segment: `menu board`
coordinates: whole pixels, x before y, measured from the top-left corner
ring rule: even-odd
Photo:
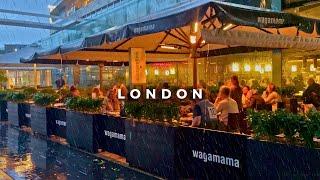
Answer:
[[[129,76],[130,84],[133,85],[141,85],[146,84],[146,76],[145,72],[146,66],[146,54],[144,49],[142,48],[131,48],[130,50],[129,69]]]

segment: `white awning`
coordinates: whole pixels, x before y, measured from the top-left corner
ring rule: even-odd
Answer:
[[[320,50],[320,39],[311,37],[294,36],[290,36],[278,34],[261,33],[255,32],[241,31],[235,30],[225,31],[222,29],[212,29],[214,30],[202,29],[202,37],[207,43],[212,44],[222,44],[232,46],[246,46],[250,47],[277,48],[290,48],[308,50]]]

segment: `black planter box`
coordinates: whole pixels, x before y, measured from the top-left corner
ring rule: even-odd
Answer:
[[[42,135],[49,136],[52,134],[53,134],[53,130],[54,126],[53,122],[48,120],[48,119],[50,115],[50,110],[51,108],[42,107],[34,105],[31,105],[30,107],[31,121],[31,125],[32,131],[38,133]]]
[[[25,103],[20,103],[18,104],[18,108],[19,122],[20,126],[24,126],[29,127],[32,125],[30,124],[31,122],[30,105],[31,104]]]
[[[109,152],[122,156],[125,156],[125,143],[126,139],[125,130],[125,119],[123,118],[111,116],[101,115],[97,115],[96,117],[99,121],[99,126],[98,126],[100,142],[102,149]]]
[[[55,108],[51,108],[48,110],[48,114],[47,119],[49,127],[50,133],[50,135],[54,135],[64,138],[68,137],[66,135],[66,124],[67,119],[66,116],[66,111],[65,109]]]
[[[9,122],[10,120],[11,125],[18,127],[20,127],[19,117],[18,110],[18,105],[17,103],[9,102],[7,103],[8,117]]]
[[[254,140],[248,140],[247,145],[247,168],[249,179],[255,179],[262,176],[267,179],[319,179],[320,175],[320,149],[312,149],[290,145],[275,143],[258,141]]]
[[[247,136],[237,135],[229,133],[205,129],[185,127],[180,127],[176,137],[175,157],[176,161],[176,173],[178,178],[197,179],[246,179],[246,146]]]
[[[92,153],[97,153],[99,148],[100,148],[99,143],[100,140],[99,137],[98,121],[96,117],[98,115],[94,114],[90,114],[72,111],[68,111],[66,112],[67,122],[66,121],[67,129],[66,134],[67,136],[67,140],[70,145],[80,149],[82,149]]]
[[[7,101],[0,101],[0,121],[8,121],[8,117],[7,106]]]
[[[173,178],[175,177],[175,136],[177,132],[178,128],[174,127],[155,124],[151,124],[144,122],[134,122],[130,120],[125,120],[126,147],[125,145],[126,153],[126,159],[130,166],[135,167],[162,177]]]

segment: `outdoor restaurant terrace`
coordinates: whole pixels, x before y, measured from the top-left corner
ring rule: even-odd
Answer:
[[[1,106],[1,119],[10,121],[13,126],[26,128],[31,128],[33,132],[48,136],[58,136],[64,138],[69,145],[92,153],[109,152],[123,157],[130,166],[169,179],[189,178],[204,179],[220,178],[227,179],[253,179],[262,175],[266,178],[304,178],[317,177],[320,172],[320,153],[319,149],[320,123],[319,102],[320,92],[315,88],[306,94],[304,82],[308,81],[309,86],[316,86],[315,80],[319,80],[320,21],[282,12],[278,12],[228,3],[207,0],[195,1],[151,15],[139,21],[111,28],[101,33],[49,49],[38,50],[30,56],[21,57],[21,63],[38,64],[55,64],[61,67],[61,78],[56,80],[57,89],[26,88],[21,90],[0,91]],[[99,76],[96,86],[85,89],[79,88],[81,66],[86,67],[94,66],[98,69],[95,76]],[[189,93],[184,100],[175,97],[165,100],[159,98],[162,89],[166,89],[174,94],[180,89],[184,89]],[[155,89],[156,99],[141,98],[137,100],[129,93],[134,90]],[[226,99],[234,102],[235,112],[219,111],[219,103]],[[73,85],[66,83],[63,66],[73,66]],[[204,93],[203,98],[191,98],[192,89],[201,89]],[[106,75],[107,68],[118,68]],[[238,91],[236,96],[232,96],[236,87]],[[202,120],[203,116],[208,116],[210,120]],[[119,99],[119,94],[127,100]],[[248,92],[252,93],[247,97]]]

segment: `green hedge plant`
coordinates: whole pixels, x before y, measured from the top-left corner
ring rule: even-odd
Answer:
[[[80,97],[70,97],[72,98],[68,98],[65,103],[67,108],[72,110],[77,111],[88,113],[99,113],[101,112],[102,100],[98,100],[90,98]]]
[[[43,106],[45,107],[52,106],[58,97],[56,94],[51,94],[39,92],[40,93],[36,93],[33,97],[34,103],[39,106]]]
[[[26,95],[24,94],[26,93],[21,92],[17,92],[11,91],[13,92],[8,92],[6,97],[7,101],[15,102],[16,103],[20,103],[24,102],[28,99]]]

